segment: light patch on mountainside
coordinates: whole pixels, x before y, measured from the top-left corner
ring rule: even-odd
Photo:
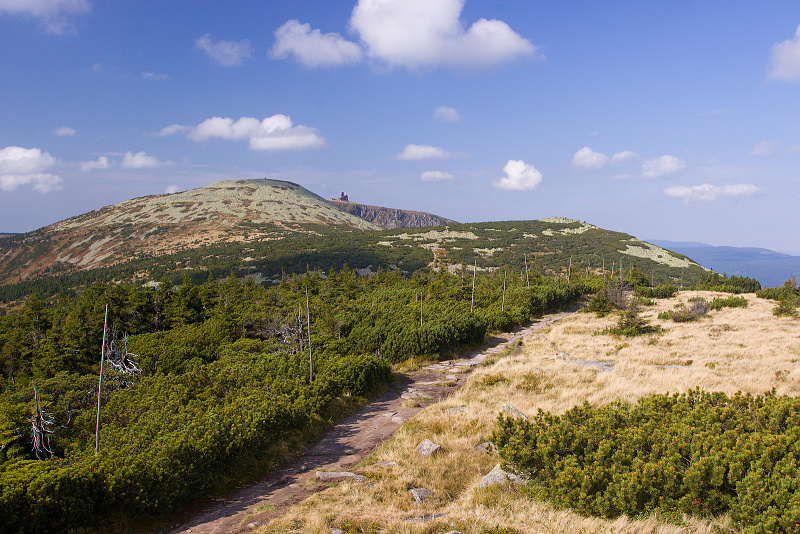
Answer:
[[[504,250],[501,248],[473,248],[474,252],[475,252],[488,257],[492,257],[495,252],[501,252]]]
[[[542,231],[542,234],[551,237],[558,233],[562,235],[568,235],[572,234],[576,235],[584,233],[589,230],[598,228],[599,227],[584,222],[579,228],[564,228],[559,230],[555,230],[551,228],[548,228]],[[571,223],[577,223],[580,221],[573,221],[569,219],[561,218],[556,218],[562,221],[553,221],[549,219],[542,219],[542,221],[549,222],[559,222],[568,221]],[[534,235],[529,237],[535,237]]]
[[[475,240],[479,237],[472,232],[450,231],[449,230],[443,231],[432,230],[424,233],[414,234],[405,233],[392,236],[386,236],[389,238],[408,240],[432,240],[455,239],[464,239]]]
[[[636,240],[633,240],[643,246],[632,245],[628,244],[626,250],[619,250],[618,252],[636,257],[649,259],[656,262],[673,267],[682,268],[699,265],[694,262],[685,258],[680,258],[675,256],[670,252],[658,246]]]

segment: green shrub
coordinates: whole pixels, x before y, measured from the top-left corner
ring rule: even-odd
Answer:
[[[595,409],[586,403],[558,416],[541,411],[531,420],[499,416],[497,429],[492,437],[505,466],[529,477],[538,492],[558,505],[572,508],[581,514],[611,517],[649,513],[655,510],[665,514],[684,513],[697,516],[715,515],[729,512],[745,533],[800,533],[800,424],[800,399],[770,393],[760,396],[737,394],[733,397],[696,390],[682,395],[653,395],[641,399],[633,406],[621,402]]]
[[[655,287],[639,286],[635,288],[635,296],[645,298],[662,299],[671,298],[675,296],[679,290],[678,286],[662,284]]]
[[[741,296],[731,296],[726,298],[715,298],[708,304],[708,308],[712,310],[719,310],[726,307],[733,307],[744,308],[748,307],[748,302],[746,298]]]

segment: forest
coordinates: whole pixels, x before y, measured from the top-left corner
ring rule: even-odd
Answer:
[[[100,280],[74,294],[63,293],[47,299],[31,294],[20,308],[0,317],[0,522],[0,531],[31,532],[97,529],[160,517],[193,499],[214,494],[248,467],[268,471],[299,446],[363,403],[391,379],[391,365],[413,358],[432,360],[453,357],[462,348],[481,344],[488,331],[506,330],[548,310],[566,306],[603,281],[601,276],[570,280],[508,270],[476,273],[420,272],[408,275],[381,269],[373,276],[360,276],[347,268],[287,275],[274,285],[257,283],[251,278],[213,277],[198,285],[187,274],[178,284],[166,277],[154,288]]]

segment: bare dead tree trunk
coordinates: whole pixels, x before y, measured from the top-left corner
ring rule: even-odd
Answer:
[[[530,288],[529,275],[527,260],[527,254],[524,255],[525,268],[526,280],[527,288]]]
[[[307,312],[308,330],[309,360],[309,364],[310,382],[313,382],[313,369],[312,346],[311,341],[310,318],[310,310],[309,301],[308,288],[306,288]]]
[[[475,260],[474,268],[473,273],[472,289],[471,306],[471,313],[473,312],[474,308],[474,300],[475,284],[475,280],[477,269],[477,261]]]
[[[105,308],[104,327],[101,351],[101,360],[100,373],[98,385],[97,410],[96,417],[96,432],[95,455],[96,457],[98,455],[99,447],[100,413],[101,413],[101,397],[103,377],[104,372],[105,352],[106,341],[107,321],[108,305],[107,303]]]
[[[503,293],[502,300],[501,311],[504,311],[505,298],[506,286],[507,271],[504,271]]]

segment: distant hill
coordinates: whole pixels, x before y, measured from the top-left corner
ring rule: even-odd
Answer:
[[[380,227],[333,206],[321,197],[294,183],[267,179],[220,181],[208,186],[179,193],[141,197],[103,208],[53,224],[35,231],[3,239],[0,243],[0,281],[32,279],[42,275],[108,266],[142,256],[157,256],[217,243],[244,242],[262,239],[271,240],[300,235],[322,235],[330,232],[376,230]]]
[[[800,256],[792,256],[764,248],[742,247],[714,246],[699,242],[678,242],[663,240],[648,240],[652,243],[685,255],[704,266],[712,269],[717,272],[729,275],[746,276],[759,280],[763,287],[779,287],[791,276],[800,277]]]
[[[427,213],[397,209],[373,206],[337,200],[329,200],[332,204],[347,212],[386,229],[403,228],[414,228],[440,226],[457,223],[455,221]]]

